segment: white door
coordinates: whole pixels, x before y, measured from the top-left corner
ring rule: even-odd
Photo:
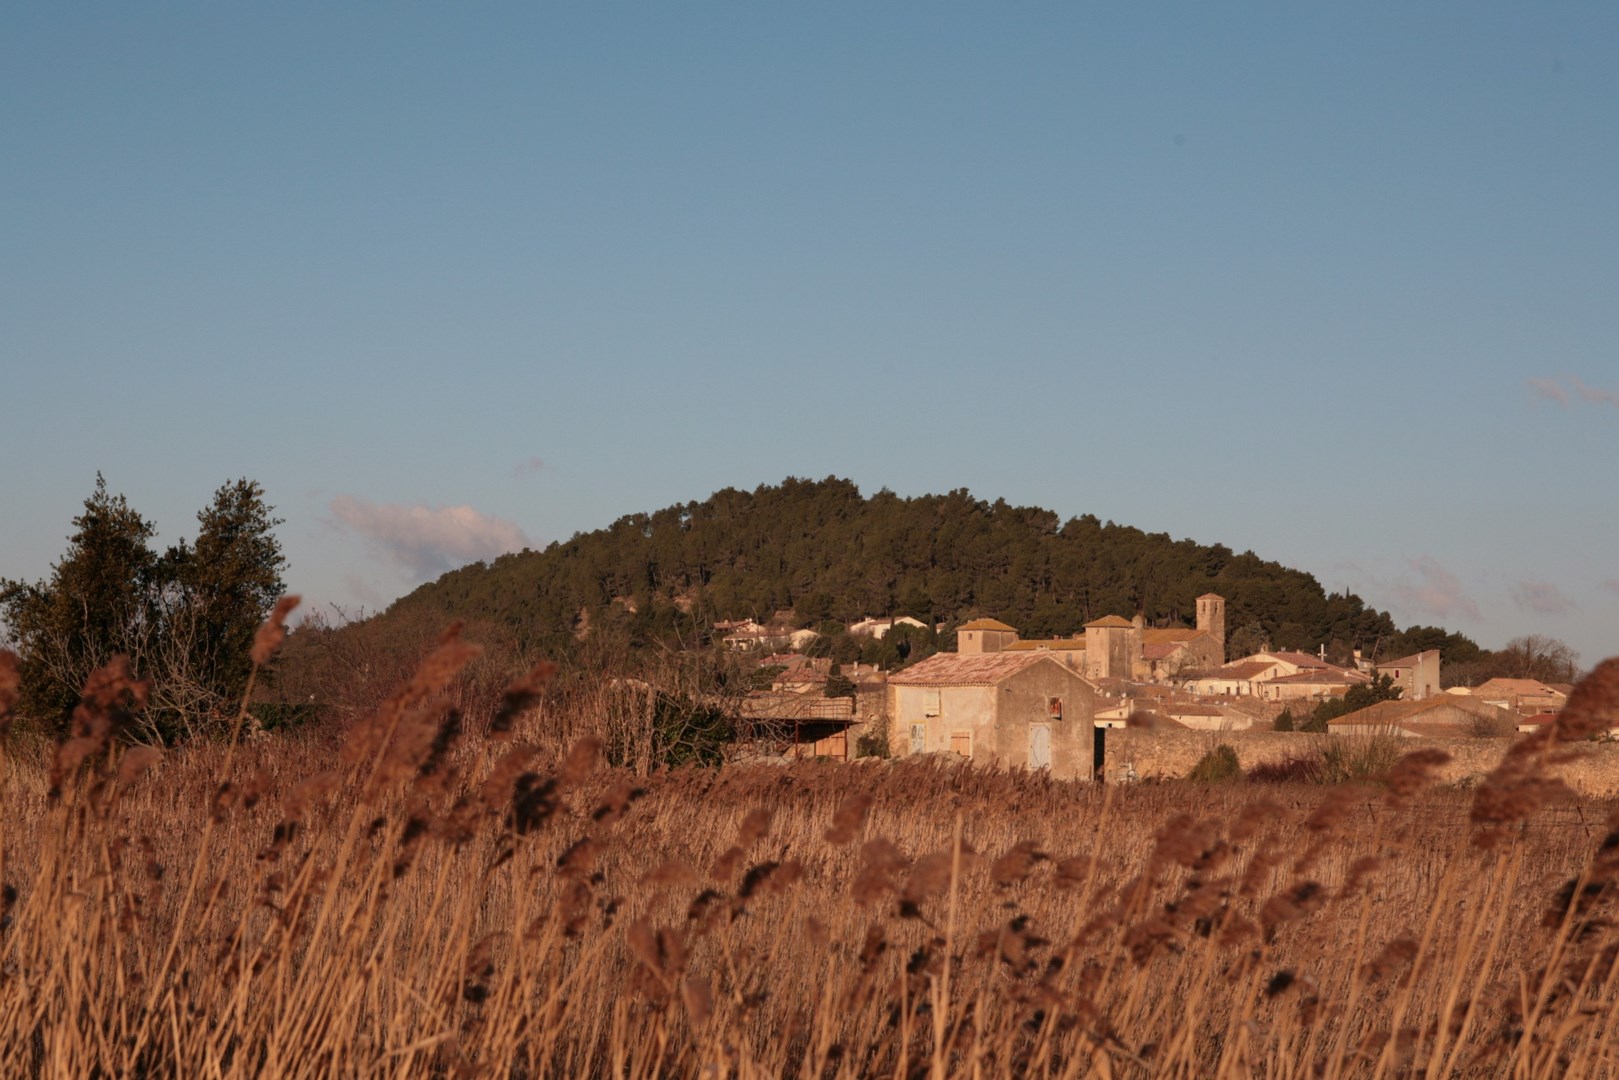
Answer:
[[[1031,768],[1049,768],[1051,762],[1050,725],[1041,723],[1029,725],[1029,764]]]
[[[926,727],[922,724],[911,724],[910,729],[910,753],[919,754],[925,752],[926,747],[925,743]]]

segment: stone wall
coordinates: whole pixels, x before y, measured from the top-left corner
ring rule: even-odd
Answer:
[[[1338,741],[1369,738],[1397,738],[1389,735],[1331,734],[1238,731],[1200,732],[1172,729],[1125,728],[1106,731],[1104,756],[1106,780],[1114,782],[1142,779],[1184,779],[1204,755],[1222,743],[1232,747],[1245,771],[1262,764],[1279,764],[1291,758],[1311,756],[1322,739]],[[1512,740],[1504,738],[1400,738],[1399,742],[1406,751],[1432,747],[1447,751],[1453,760],[1438,772],[1441,783],[1474,784],[1498,764]],[[1587,743],[1578,759],[1555,770],[1572,788],[1590,797],[1619,796],[1619,743]]]

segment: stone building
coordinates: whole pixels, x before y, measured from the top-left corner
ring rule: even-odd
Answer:
[[[1440,651],[1435,649],[1390,661],[1380,661],[1374,666],[1377,673],[1391,676],[1394,685],[1403,689],[1402,699],[1409,701],[1421,700],[1440,692]]]
[[[937,654],[888,678],[890,731],[889,746],[894,755],[951,751],[981,764],[1046,769],[1059,778],[1091,778],[1097,760],[1094,724],[1095,692],[1091,684],[1052,656],[1037,651]]]
[[[1132,621],[1113,614],[1085,624],[1083,634],[1070,638],[1020,640],[1016,629],[995,619],[978,619],[958,627],[958,652],[965,655],[1001,652],[1048,652],[1071,669],[1091,680],[1120,679],[1139,681],[1165,681],[1190,671],[1219,669],[1225,662],[1225,600],[1212,592],[1198,598],[1196,628],[1149,628],[1140,614]]]

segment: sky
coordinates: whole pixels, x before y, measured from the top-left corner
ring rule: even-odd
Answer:
[[[1562,637],[1589,663],[1619,652],[1619,208],[1619,5],[1478,3],[1240,4],[11,4],[0,15],[0,577],[46,577],[98,472],[173,543],[226,480],[257,479],[278,511],[290,585],[312,605],[366,613],[456,565],[559,539],[720,489],[831,475],[908,495],[957,489],[1258,552],[1412,622],[1459,629],[1492,648],[1526,632]]]

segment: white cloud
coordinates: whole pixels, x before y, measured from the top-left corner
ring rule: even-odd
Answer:
[[[1478,621],[1481,617],[1476,602],[1468,595],[1457,577],[1431,556],[1424,555],[1412,560],[1408,566],[1419,580],[1414,583],[1404,578],[1392,588],[1402,606],[1415,612],[1442,618],[1457,613]]]
[[[1513,600],[1520,609],[1538,614],[1553,615],[1568,614],[1575,606],[1574,601],[1552,583],[1540,581],[1520,581],[1513,589]]]
[[[328,506],[339,521],[364,539],[370,549],[404,568],[417,580],[427,580],[467,563],[494,558],[532,545],[522,529],[510,521],[482,513],[469,506],[432,507],[425,504],[379,504],[341,494],[332,499]]]

